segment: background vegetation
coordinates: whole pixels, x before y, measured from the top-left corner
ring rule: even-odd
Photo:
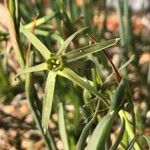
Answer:
[[[128,0],[115,0],[115,8],[107,8],[105,0],[98,1],[86,0],[85,1],[79,0],[35,0],[26,1],[10,0],[3,0],[0,4],[0,97],[1,101],[0,108],[0,149],[66,149],[64,150],[83,149],[109,149],[113,150],[120,149],[133,149],[137,150],[144,149],[149,149],[150,143],[150,130],[149,132],[150,120],[149,110],[150,106],[150,96],[149,92],[150,86],[150,42],[149,35],[150,31],[149,24],[149,11],[134,12],[130,10],[129,4]]]

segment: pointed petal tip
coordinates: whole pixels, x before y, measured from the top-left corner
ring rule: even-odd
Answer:
[[[120,38],[116,38],[116,42],[120,41]]]

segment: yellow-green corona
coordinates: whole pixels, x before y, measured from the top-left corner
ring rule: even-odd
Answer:
[[[52,53],[50,57],[51,58],[47,60],[47,63],[48,69],[54,71],[63,70],[63,61],[61,56],[59,55],[55,55],[57,54]]]

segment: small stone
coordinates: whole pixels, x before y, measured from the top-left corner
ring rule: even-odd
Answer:
[[[26,149],[32,149],[33,145],[33,142],[32,141],[28,139],[24,139],[21,143],[21,148]]]

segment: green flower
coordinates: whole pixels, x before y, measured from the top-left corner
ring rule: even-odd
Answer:
[[[87,90],[91,93],[98,97],[101,101],[102,100],[105,105],[108,106],[105,97],[100,93],[91,85],[81,77],[76,74],[75,72],[68,68],[66,64],[68,64],[71,62],[76,61],[80,59],[88,56],[88,55],[102,50],[115,45],[119,40],[118,38],[101,42],[88,46],[78,49],[72,51],[67,53],[65,53],[65,51],[69,44],[73,39],[75,36],[82,32],[86,30],[88,28],[83,28],[79,30],[72,35],[67,39],[64,42],[57,53],[51,53],[43,43],[32,33],[28,30],[21,24],[20,27],[21,32],[22,32],[35,47],[45,59],[45,62],[38,65],[27,68],[18,73],[17,76],[21,74],[26,73],[41,71],[46,70],[48,71],[48,75],[45,88],[45,94],[43,103],[42,116],[42,126],[45,132],[48,128],[48,123],[51,111],[54,93],[56,76],[59,75],[64,77],[70,80],[78,85],[83,88]]]

